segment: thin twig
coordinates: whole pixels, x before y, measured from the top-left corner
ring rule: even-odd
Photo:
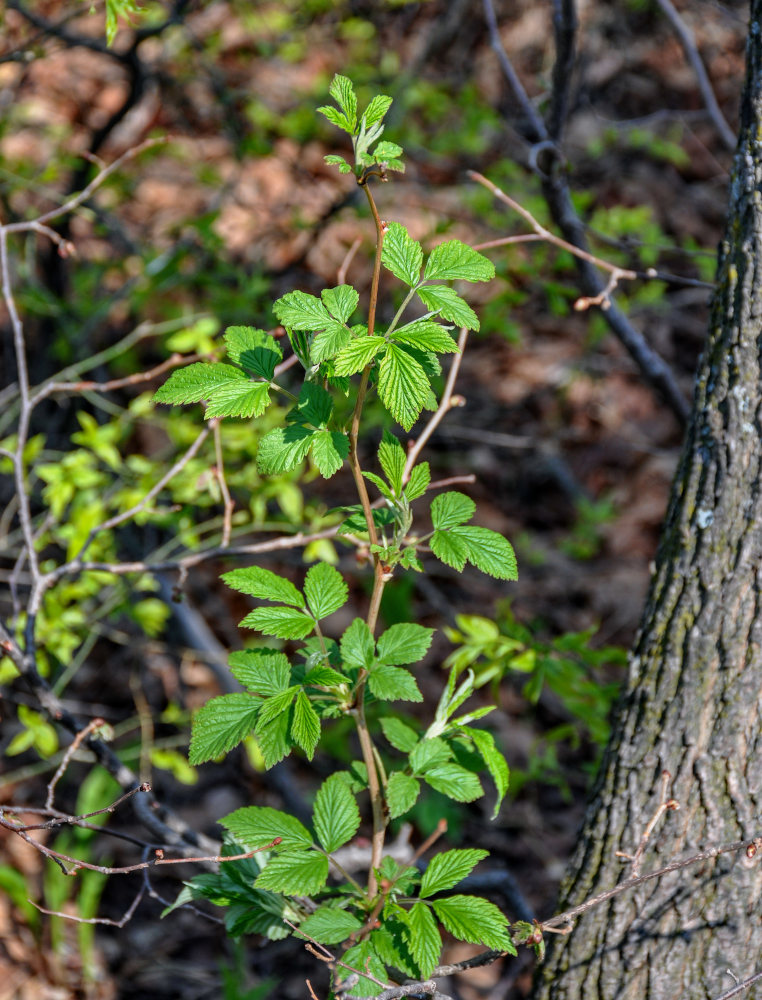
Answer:
[[[348,269],[357,251],[362,243],[362,239],[357,237],[347,251],[337,273],[337,284],[340,285],[345,283],[347,275]]]
[[[750,988],[754,984],[762,979],[762,970],[743,981],[738,983],[714,999],[715,1000],[729,1000]]]
[[[134,914],[145,893],[145,885],[142,885],[129,907],[120,920],[105,918],[84,918],[77,915],[46,909],[31,899],[27,901],[40,912],[47,915],[54,916],[77,923],[103,925],[124,928]]]
[[[641,837],[637,849],[633,855],[617,851],[616,856],[632,861],[631,877],[638,876],[641,861],[651,835],[659,820],[666,811],[677,811],[681,807],[676,800],[668,796],[671,774],[665,769],[661,775],[662,785],[659,805],[647,824]]]
[[[104,724],[104,719],[96,718],[91,721],[87,726],[77,733],[74,739],[67,749],[58,767],[50,781],[47,788],[47,794],[45,804],[45,809],[52,809],[54,804],[55,789],[57,784],[65,772],[74,754],[81,744],[83,740],[93,732]]]
[[[705,107],[725,146],[729,151],[734,152],[737,144],[737,136],[726,120],[719,106],[705,67],[698,50],[693,34],[670,0],[656,0],[659,6],[674,29],[684,53],[694,72]]]

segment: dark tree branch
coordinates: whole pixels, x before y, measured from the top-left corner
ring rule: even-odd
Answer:
[[[575,58],[575,49],[576,33],[578,25],[575,0],[553,0],[553,23],[556,48],[556,57],[553,69],[551,99],[548,115],[548,131],[550,138],[556,142],[560,142],[568,114],[571,101],[571,81]]]

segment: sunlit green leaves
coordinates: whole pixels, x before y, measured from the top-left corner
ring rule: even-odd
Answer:
[[[303,749],[308,759],[312,759],[314,751],[320,736],[320,720],[318,715],[304,691],[299,691],[295,700],[290,732],[294,742]]]
[[[282,351],[276,340],[264,330],[241,326],[227,327],[224,335],[228,357],[235,364],[239,365],[252,374],[271,381],[277,364],[282,358]]]
[[[205,704],[194,717],[189,754],[189,762],[195,765],[224,754],[240,743],[254,727],[262,701],[245,693],[232,693],[212,699]]]
[[[401,772],[395,772],[390,775],[387,786],[386,799],[391,819],[401,817],[411,809],[417,800],[420,792],[420,782],[414,777]]]
[[[385,116],[392,103],[392,98],[386,95],[376,95],[369,104],[363,116],[366,127],[369,128],[381,121]]]
[[[285,427],[278,427],[265,434],[260,441],[257,457],[257,467],[262,474],[271,475],[288,471],[296,467],[306,456],[311,446],[314,432],[304,426],[293,425]]]
[[[507,918],[495,905],[479,897],[461,895],[436,900],[431,903],[438,918],[447,930],[460,940],[483,945],[488,948],[516,955],[516,950],[510,938]]]
[[[395,276],[411,287],[418,284],[423,260],[423,251],[421,245],[410,237],[405,227],[398,223],[392,222],[388,226],[384,236],[382,248],[382,263]]]
[[[270,807],[245,806],[224,817],[220,822],[236,839],[251,849],[263,847],[271,843],[276,837],[281,839],[280,849],[289,848],[309,848],[312,844],[312,836],[304,825],[295,817]]]
[[[288,688],[290,680],[291,668],[287,657],[282,653],[271,650],[242,650],[231,653],[229,660],[232,674],[244,687],[263,697],[270,697]]]
[[[517,563],[512,546],[502,535],[488,528],[465,524],[475,512],[475,505],[471,499],[457,492],[448,492],[435,498],[431,506],[432,523],[436,529],[431,539],[431,549],[440,560],[460,571],[468,561],[487,574],[499,579],[515,581],[518,577]]]
[[[331,315],[341,322],[346,324],[357,307],[360,295],[351,285],[343,284],[332,289],[326,289],[321,292],[321,298]]]
[[[206,401],[206,416],[210,418],[216,416],[235,416],[248,417],[262,415],[269,402],[269,386],[267,382],[252,381],[238,368],[223,363],[211,364],[199,362],[174,371],[165,384],[157,390],[153,399],[158,402],[179,404]]]
[[[379,664],[371,670],[368,681],[369,688],[376,697],[387,701],[401,700],[415,702],[423,702],[423,697],[413,676],[409,671],[396,667]]]
[[[347,585],[342,576],[334,567],[327,563],[318,563],[309,570],[305,579],[304,592],[312,615],[318,620],[326,617],[333,613],[346,603],[348,596],[348,590]]]
[[[243,618],[240,626],[256,629],[266,634],[283,639],[303,639],[313,631],[315,623],[313,618],[293,608],[281,607],[261,607],[255,609]]]
[[[403,447],[396,437],[389,432],[385,430],[378,451],[379,461],[389,483],[396,496],[400,496],[402,492],[402,479],[406,462],[406,455]]]
[[[373,662],[374,654],[374,642],[368,626],[362,619],[356,618],[343,634],[340,645],[341,657],[346,668],[369,669]]]
[[[224,574],[220,577],[230,588],[247,595],[266,600],[282,602],[296,607],[305,608],[304,598],[297,588],[287,579],[261,566],[251,566],[239,568]]]
[[[425,285],[417,290],[417,294],[428,309],[436,313],[443,319],[453,323],[457,326],[473,330],[479,330],[479,321],[475,313],[462,297],[447,285]]]
[[[407,924],[409,928],[409,946],[414,959],[419,966],[421,977],[428,978],[438,962],[442,949],[442,939],[431,911],[426,904],[418,902],[411,907],[407,914]]]
[[[471,849],[445,851],[435,856],[428,865],[422,879],[419,894],[422,899],[451,888],[464,879],[480,861],[487,857],[489,852],[485,850]]]
[[[311,895],[320,891],[325,885],[328,875],[328,857],[316,851],[306,851],[288,850],[277,855],[269,860],[264,870],[257,878],[255,883],[256,887],[297,896]]]
[[[447,762],[435,766],[425,771],[422,777],[431,787],[457,802],[471,802],[483,795],[483,789],[477,775],[458,764]]]
[[[365,335],[357,337],[342,348],[336,356],[334,362],[334,370],[337,375],[344,376],[349,376],[363,370],[376,356],[381,350],[386,348],[387,344],[383,337]]]
[[[451,491],[439,495],[432,501],[431,508],[432,523],[435,529],[447,529],[456,525],[460,525],[471,519],[477,507],[472,499],[456,491]]]
[[[392,415],[407,431],[411,429],[429,399],[430,391],[429,379],[421,364],[401,347],[390,343],[379,367],[378,391],[383,403]]]
[[[383,633],[378,641],[378,655],[381,663],[395,666],[414,663],[422,659],[430,646],[434,630],[414,623],[399,623],[392,626]]]
[[[458,346],[449,333],[440,324],[433,320],[418,320],[392,331],[390,336],[394,341],[406,344],[411,347],[438,353],[458,353]]]
[[[333,775],[324,782],[316,796],[313,817],[313,822],[318,839],[323,848],[330,853],[347,843],[356,833],[360,823],[360,816],[356,801],[348,786],[339,775]]]
[[[458,240],[450,240],[435,247],[428,258],[424,275],[425,280],[438,279],[451,280],[460,279],[472,282],[487,281],[495,277],[495,268],[491,261],[475,250]]]
[[[320,907],[300,924],[300,932],[324,945],[333,945],[340,944],[362,928],[362,922],[356,917],[347,911],[336,906],[327,904]]]

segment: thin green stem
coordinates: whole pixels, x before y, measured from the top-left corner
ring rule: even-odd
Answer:
[[[421,285],[417,285],[410,289],[410,290],[403,301],[386,332],[387,336],[396,329],[398,323],[407,306]]]

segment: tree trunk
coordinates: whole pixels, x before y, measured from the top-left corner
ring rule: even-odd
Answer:
[[[719,252],[718,277],[707,347],[699,368],[691,422],[675,482],[641,630],[632,655],[627,686],[571,868],[562,890],[561,909],[576,905],[632,874],[630,863],[615,856],[617,850],[632,855],[659,804],[663,770],[672,774],[670,793],[680,804],[679,811],[664,814],[651,836],[640,867],[643,873],[706,847],[762,835],[762,233],[762,0],[752,0],[739,144],[734,166],[726,235]],[[716,997],[734,984],[727,970],[742,980],[762,968],[762,863],[749,861],[741,851],[655,880],[585,913],[568,937],[552,939],[547,960],[538,971],[533,1000],[695,1000]],[[762,997],[759,985],[744,996]]]

